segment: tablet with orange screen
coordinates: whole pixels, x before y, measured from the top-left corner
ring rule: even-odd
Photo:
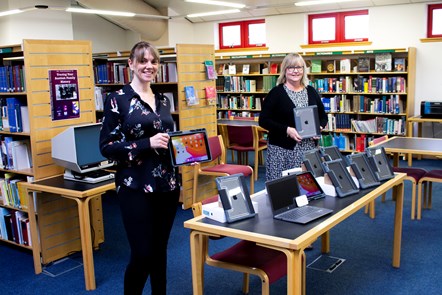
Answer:
[[[175,166],[188,165],[195,162],[206,162],[211,160],[211,156],[210,149],[208,143],[207,133],[205,128],[193,130],[185,131],[177,131],[169,133],[170,138],[169,143],[169,149],[171,157],[172,163]]]

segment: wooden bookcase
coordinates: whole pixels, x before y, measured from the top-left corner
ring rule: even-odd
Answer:
[[[25,91],[17,93],[0,93],[1,97],[16,97],[20,99],[21,103],[28,106],[30,133],[14,133],[2,130],[0,134],[18,138],[27,138],[30,142],[32,158],[32,168],[21,171],[0,170],[1,177],[10,172],[25,180],[29,177],[37,180],[64,173],[64,169],[53,162],[51,154],[51,138],[71,126],[96,122],[94,100],[93,74],[91,45],[91,41],[35,40],[23,40],[22,45],[6,46],[1,48],[0,59],[0,64],[4,65],[10,62],[21,65],[24,70]],[[32,241],[33,244],[40,242],[41,246],[41,262],[45,264],[65,256],[70,252],[82,250],[79,238],[78,220],[74,221],[78,213],[71,209],[74,201],[64,199],[62,200],[40,193],[37,199],[38,225],[40,241]],[[48,70],[65,70],[68,69],[77,69],[80,106],[80,118],[53,121],[52,117]],[[92,216],[94,227],[97,220],[102,220],[101,211],[101,198],[94,201],[93,207],[98,208]],[[100,228],[96,228],[96,245],[104,240],[102,224],[98,224]],[[0,206],[27,213],[26,207],[18,208],[1,205]],[[31,249],[31,247],[22,245],[4,239],[0,241]]]
[[[173,93],[175,110],[172,114],[177,126],[177,130],[188,130],[202,128],[206,128],[209,137],[217,134],[216,111],[216,106],[209,104],[205,97],[205,87],[211,86],[215,87],[215,80],[207,80],[204,62],[209,60],[215,62],[213,45],[189,44],[177,44],[175,48],[159,48],[161,59],[161,63],[176,63],[177,82],[157,82],[152,84],[153,88],[161,93]],[[190,208],[192,204],[193,180],[193,167],[182,167],[180,171],[182,178],[182,185],[181,200],[185,209]],[[204,179],[201,177],[198,190],[198,194],[203,197],[207,197],[216,194],[215,186],[213,178]],[[108,61],[127,61],[130,52],[120,52],[118,53],[101,53],[93,56],[96,63],[101,62],[104,58]],[[184,90],[184,86],[193,86],[199,100],[199,104],[190,106],[187,105]],[[105,87],[111,91],[122,87],[123,83],[113,84],[107,84],[99,83],[97,86]]]
[[[323,131],[323,137],[345,138],[345,146],[340,148],[347,152],[353,152],[361,149],[356,147],[356,141],[366,146],[368,141],[376,137],[386,134],[406,136],[406,120],[414,114],[415,71],[416,55],[416,48],[404,48],[373,50],[362,50],[319,52],[299,52],[305,59],[310,82],[320,93],[327,108],[329,119],[328,129]],[[259,117],[259,108],[249,108],[243,98],[251,96],[258,98],[262,101],[270,89],[275,85],[280,68],[280,64],[286,53],[281,54],[228,56],[216,56],[216,62],[218,70],[217,88],[218,92],[217,109],[217,118],[231,119],[235,116],[248,116]],[[376,58],[386,53],[390,57],[391,70],[376,68]],[[244,85],[246,80],[256,80],[256,92],[249,92]],[[400,59],[406,63],[399,72],[394,69],[395,61]],[[366,72],[358,68],[358,64],[364,57],[368,62]],[[348,71],[341,71],[341,62],[343,66],[346,59]],[[243,74],[244,65],[249,65],[249,74]],[[370,124],[374,122],[376,129],[363,129]],[[229,74],[229,65],[235,68],[236,74]],[[375,81],[379,81],[384,86],[376,89]],[[269,79],[274,79],[274,83],[268,85],[264,82]],[[395,89],[391,89],[391,84],[395,84]],[[266,67],[270,73],[263,72]],[[385,107],[388,101],[393,102]]]

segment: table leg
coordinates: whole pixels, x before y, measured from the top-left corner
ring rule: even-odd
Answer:
[[[321,252],[324,253],[329,253],[330,251],[330,232],[328,231],[321,235]]]
[[[287,295],[300,295],[305,294],[305,255],[303,250],[292,251],[288,250],[282,251],[286,254],[287,258]]]
[[[204,261],[202,240],[203,238],[200,233],[196,232],[197,231],[192,231],[190,235],[190,241],[191,259],[192,277],[193,295],[203,295],[203,265]]]
[[[398,268],[400,267],[401,243],[402,231],[403,207],[404,192],[404,186],[403,181],[398,185],[394,191],[395,195],[395,211],[394,232],[393,255],[393,262],[392,260],[393,267]]]
[[[32,245],[32,249],[34,265],[34,270],[36,274],[42,273],[41,256],[40,258],[41,251],[39,239],[37,226],[36,215],[34,204],[34,192],[27,189],[28,201],[28,214],[29,220],[30,230]]]
[[[399,167],[399,153],[393,153],[393,166],[395,167]]]
[[[80,236],[81,240],[84,271],[86,290],[95,290],[96,288],[95,274],[94,269],[93,252],[91,231],[89,209],[89,200],[95,196],[93,196],[82,199],[76,198],[70,198],[77,202],[78,208],[80,227]]]

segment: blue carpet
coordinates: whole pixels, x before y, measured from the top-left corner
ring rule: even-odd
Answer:
[[[331,255],[345,259],[344,263],[331,273],[311,269],[307,269],[307,294],[335,295],[348,294],[370,295],[375,294],[441,294],[442,286],[442,250],[442,228],[439,223],[442,219],[441,184],[435,184],[433,188],[433,209],[423,211],[422,221],[414,221],[410,220],[411,196],[411,185],[406,181],[403,225],[401,266],[398,270],[391,266],[394,203],[388,195],[386,203],[381,203],[379,198],[376,204],[376,219],[372,220],[361,211],[346,220],[331,231]],[[34,274],[32,257],[32,253],[0,242],[0,293],[4,295],[39,294],[91,294],[122,294],[123,275],[129,252],[121,220],[117,201],[114,195],[110,194],[103,198],[103,206],[105,230],[105,241],[94,255],[97,290],[85,292],[83,271],[81,267],[55,277]],[[169,246],[168,285],[168,294],[179,295],[192,294],[189,240],[189,231],[183,227],[183,222],[192,217],[192,212],[179,207]],[[205,266],[205,294],[241,294],[242,276],[233,272]],[[415,160],[412,166],[430,169],[439,168],[440,161],[423,160],[419,161]],[[286,294],[285,277],[271,285],[271,294]],[[307,252],[307,265],[320,255],[320,241],[316,241],[313,250]],[[211,242],[211,251],[216,251],[236,242],[232,239]],[[250,294],[261,294],[261,282],[255,277],[251,277]],[[259,181],[255,184],[256,192],[264,188],[264,168],[260,167]],[[73,260],[82,257],[78,253],[73,255]],[[150,294],[148,284],[144,294]]]

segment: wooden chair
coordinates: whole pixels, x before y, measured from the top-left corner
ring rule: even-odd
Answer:
[[[270,284],[285,276],[287,272],[287,259],[284,253],[280,251],[260,246],[255,243],[247,241],[241,241],[230,247],[220,252],[210,255],[208,253],[209,238],[205,237],[202,242],[205,260],[206,265],[235,271],[243,273],[243,286],[242,290],[244,294],[248,294],[249,290],[249,283],[250,275],[255,275],[260,277],[262,285],[262,295],[268,295],[270,292]],[[198,216],[202,214],[202,205],[205,204],[215,202],[219,199],[217,195],[201,202],[197,202],[192,205],[193,215]],[[223,237],[211,237],[210,240],[215,240]]]
[[[205,175],[217,177],[231,175],[241,173],[248,178],[250,175],[250,194],[254,194],[254,173],[253,168],[247,165],[226,164],[226,154],[224,145],[223,140],[221,135],[216,136],[210,137],[208,139],[212,157],[212,162],[207,163],[203,166],[199,163],[195,163],[194,167],[193,182],[193,203],[195,203],[197,198],[198,179],[200,175]]]
[[[431,209],[432,203],[432,186],[433,182],[437,182],[442,183],[442,170],[438,169],[435,169],[428,172],[422,177],[420,179],[418,183],[418,188],[417,211],[417,219],[420,220],[421,218],[422,207],[425,209]],[[423,191],[423,200],[422,197],[422,189]],[[423,184],[424,188],[421,188]],[[428,185],[428,191],[427,188],[427,183]]]
[[[412,201],[411,212],[411,219],[415,219],[416,205],[416,189],[418,192],[418,196],[420,196],[422,188],[418,184],[420,180],[427,172],[426,170],[421,168],[401,167],[393,167],[393,171],[397,173],[405,173],[408,175],[404,178],[412,183],[412,198],[411,203]],[[370,217],[375,219],[375,203],[373,200],[370,204],[365,207],[365,213],[369,213],[367,212],[370,211]],[[382,142],[388,139],[388,135],[384,135],[384,136],[376,138],[369,143],[369,147],[374,145]],[[384,193],[381,199],[384,203],[386,198],[386,193]],[[419,214],[418,210],[418,219],[420,219]],[[418,207],[419,209],[419,202]]]

